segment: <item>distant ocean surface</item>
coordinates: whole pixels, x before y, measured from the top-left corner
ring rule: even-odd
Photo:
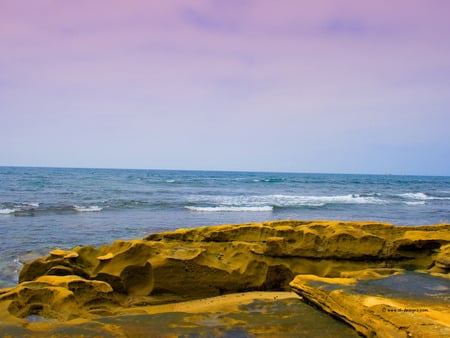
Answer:
[[[71,248],[77,245],[99,245],[109,243],[117,239],[141,238],[150,233],[181,228],[228,223],[241,223],[285,219],[310,220],[314,219],[365,220],[388,222],[397,225],[418,225],[450,222],[450,177],[375,175],[308,174],[284,173],[185,171],[153,170],[84,169],[0,167],[0,276],[0,288],[14,285],[17,281],[17,274],[21,267],[20,261],[25,255],[46,255],[51,248]]]

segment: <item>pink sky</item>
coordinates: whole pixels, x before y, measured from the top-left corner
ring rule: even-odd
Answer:
[[[0,3],[0,152],[0,165],[15,165],[195,169],[422,174],[450,175],[450,21],[450,2],[445,0],[413,1],[263,1],[259,0],[187,1],[115,1],[5,0]]]

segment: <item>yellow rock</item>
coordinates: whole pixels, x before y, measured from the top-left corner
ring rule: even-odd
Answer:
[[[436,257],[435,262],[435,266],[441,269],[446,272],[450,272],[450,243],[449,245],[441,246],[440,251]]]
[[[406,270],[402,269],[382,268],[375,268],[371,269],[367,269],[358,271],[349,271],[341,272],[340,276],[343,278],[369,279],[380,278],[387,277],[394,274],[400,274],[404,272]]]
[[[324,311],[339,317],[365,336],[370,337],[447,337],[450,333],[450,311],[447,301],[438,297],[434,298],[428,295],[428,289],[433,290],[431,285],[424,288],[427,292],[421,293],[418,285],[416,294],[412,295],[402,287],[398,287],[398,280],[402,281],[406,284],[415,283],[417,276],[413,274],[400,275],[395,274],[388,276],[384,276],[383,280],[388,279],[398,279],[390,282],[393,286],[389,289],[389,281],[385,282],[378,288],[377,280],[364,281],[362,285],[355,278],[322,278],[317,276],[303,275],[298,275],[290,284],[294,291]],[[448,292],[448,288],[441,284],[442,289]],[[382,293],[390,295],[383,297]],[[369,290],[376,294],[369,294]],[[390,292],[386,292],[387,288]]]
[[[75,252],[71,251],[73,252],[70,252],[63,257],[66,259],[74,259],[79,257],[79,254]]]
[[[50,251],[50,254],[51,256],[62,257],[71,253],[71,251],[68,251],[59,249],[55,249],[55,250]]]
[[[8,307],[8,311],[17,317],[24,318],[30,315],[38,315],[43,317],[61,320],[66,320],[81,316],[86,312],[88,304],[99,301],[106,301],[113,289],[106,283],[95,281],[89,281],[77,276],[42,276],[31,282],[23,282],[16,287],[9,290],[9,292],[0,296],[0,302],[6,300],[12,300]]]
[[[404,227],[374,222],[304,221],[286,220],[251,224],[211,226],[149,235],[144,240],[118,241],[101,247],[79,246],[70,251],[52,250],[49,255],[25,264],[20,274],[17,288],[0,293],[0,308],[10,301],[10,312],[19,317],[35,311],[53,318],[84,318],[131,311],[130,307],[139,313],[141,304],[153,304],[204,298],[237,292],[261,290],[282,291],[290,290],[289,284],[296,275],[303,275],[303,280],[324,285],[333,285],[338,289],[343,285],[349,286],[364,280],[389,276],[404,270],[426,270],[432,267],[428,272],[448,275],[448,260],[450,256],[450,225],[443,224],[432,226]],[[345,308],[351,304],[343,302]]]
[[[114,257],[114,254],[110,252],[105,255],[99,256],[96,258],[101,261],[105,261],[110,260]]]

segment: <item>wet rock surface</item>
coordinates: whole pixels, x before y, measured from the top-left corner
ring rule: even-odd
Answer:
[[[89,321],[70,324],[66,322],[51,323],[47,322],[36,322],[29,324],[27,328],[9,327],[3,327],[3,332],[12,336],[29,337],[63,337],[82,336],[89,337],[93,336],[106,337],[231,337],[316,337],[333,338],[337,336],[356,337],[360,336],[352,328],[339,321],[335,320],[326,314],[303,303],[293,294],[278,299],[277,295],[269,299],[255,294],[255,301],[249,297],[243,300],[238,299],[243,295],[228,296],[237,299],[232,307],[228,306],[217,307],[209,311],[205,306],[194,312],[188,309],[188,304],[184,307],[180,306],[176,311],[165,311],[157,313],[142,313],[103,317]],[[209,302],[217,302],[219,299],[210,299]],[[224,296],[222,300],[228,297]]]
[[[334,282],[329,284],[339,289],[351,282],[360,287],[352,289],[351,297],[363,296],[361,290],[373,290],[373,284],[364,284],[364,280],[385,280],[408,271],[419,270],[448,282],[450,256],[450,224],[413,227],[403,227],[370,222],[306,221],[277,221],[273,222],[203,227],[149,235],[142,240],[120,241],[101,247],[81,246],[68,250],[54,249],[46,256],[26,263],[20,274],[18,287],[0,290],[0,319],[18,329],[28,326],[30,316],[38,316],[49,320],[68,321],[79,320],[88,321],[83,330],[90,330],[99,325],[122,325],[103,322],[100,318],[149,313],[147,308],[161,304],[206,298],[239,292],[262,291],[288,291],[292,288],[303,296],[300,285],[306,285],[309,291],[332,292],[321,284],[314,284],[310,278],[304,284],[301,279],[308,275]],[[321,302],[310,301],[329,312]],[[369,335],[372,331],[365,331],[352,324],[360,332]],[[414,283],[422,286],[424,280]],[[357,317],[360,322],[367,317]],[[343,303],[352,308],[351,302]],[[50,321],[48,327],[54,324]]]
[[[424,273],[406,272],[375,279],[333,278],[326,278],[309,275],[297,276],[291,283],[292,288],[307,301],[329,313],[342,319],[352,326],[365,337],[450,337],[450,281],[445,278],[432,276]]]

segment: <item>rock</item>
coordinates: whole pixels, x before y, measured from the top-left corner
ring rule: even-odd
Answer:
[[[71,258],[77,258],[78,256],[79,255],[75,252],[73,251],[69,251],[58,249],[56,249],[49,252],[50,256],[57,257],[61,257],[70,259]]]
[[[68,250],[52,250],[49,255],[26,263],[19,276],[20,283],[16,288],[0,290],[0,308],[19,319],[34,314],[65,320],[72,318],[92,319],[101,316],[135,312],[147,305],[203,298],[238,292],[259,291],[285,291],[305,284],[304,292],[315,285],[332,285],[339,290],[344,285],[359,285],[365,281],[387,279],[404,271],[421,270],[448,276],[450,249],[450,225],[444,224],[429,226],[410,227],[370,222],[310,221],[293,221],[289,220],[251,224],[211,226],[149,235],[144,240],[120,241],[97,248],[90,246],[81,246]],[[348,297],[344,299],[336,298],[336,307],[343,305],[343,317],[352,307]],[[304,284],[298,275],[310,276]],[[364,299],[355,296],[354,302]],[[324,292],[332,287],[326,286]],[[296,283],[289,284],[295,278]]]
[[[50,255],[46,257],[37,259],[31,262],[25,263],[19,275],[19,282],[32,281],[41,276],[49,274],[59,274],[63,271],[62,275],[76,275],[80,276],[84,278],[89,278],[89,274],[81,264],[79,264],[78,259],[71,258],[69,259],[65,258],[66,254],[61,253],[61,255]]]
[[[70,252],[64,256],[63,257],[63,258],[68,259],[75,259],[79,257],[78,253],[74,252]]]
[[[285,246],[285,238],[283,237],[268,237],[266,241],[264,252],[265,255],[273,257],[282,257],[286,255],[284,248]]]
[[[33,315],[38,315],[47,318],[52,318],[60,320],[67,320],[80,317],[90,310],[92,304],[97,304],[107,301],[113,303],[112,290],[111,286],[106,283],[98,281],[90,281],[77,276],[42,276],[31,282],[24,282],[0,295],[0,302],[5,301],[10,301],[8,311],[15,316],[23,318]]]
[[[274,255],[279,256],[319,258],[358,259],[372,258],[379,259],[409,259],[414,250],[421,251],[427,254],[444,244],[450,242],[450,225],[446,224],[432,226],[404,227],[383,223],[360,222],[318,221],[278,221],[273,222],[237,225],[226,225],[193,229],[181,229],[174,232],[169,232],[146,236],[147,241],[176,241],[189,243],[196,242],[210,242],[227,243],[235,241],[268,245],[265,254],[271,255],[273,248],[270,247],[276,238],[286,240],[278,243],[278,247]]]
[[[19,282],[32,281],[40,276],[47,275],[77,275],[85,279],[98,280],[106,282],[110,284],[116,292],[132,295],[147,295],[153,290],[153,276],[151,264],[148,260],[153,249],[143,241],[117,241],[111,245],[97,249],[90,247],[76,247],[73,251],[57,250],[51,251],[49,256],[38,259],[30,263],[25,264],[19,276]]]
[[[96,257],[99,261],[97,267],[91,272],[91,279],[101,280],[110,284],[115,291],[132,295],[137,295],[144,296],[150,294],[153,288],[153,273],[151,264],[148,260],[151,254],[152,249],[144,243],[139,241],[133,241],[130,245],[124,244],[120,251],[115,253],[110,252],[105,255]]]
[[[440,269],[442,273],[449,273],[450,271],[450,245],[445,245],[440,248],[440,251],[436,257],[434,263],[436,268]]]
[[[74,273],[73,269],[70,268],[62,265],[58,265],[51,267],[47,272],[46,274],[49,275],[63,276],[70,275],[74,275]]]
[[[405,269],[383,268],[371,268],[373,269],[368,269],[357,271],[345,271],[341,272],[340,277],[347,278],[354,278],[358,280],[365,279],[373,279],[387,277],[393,275],[404,273]]]
[[[116,292],[137,296],[171,294],[182,299],[190,299],[248,290],[287,289],[291,278],[298,274],[313,274],[324,277],[339,277],[342,271],[357,271],[368,269],[396,268],[401,269],[427,269],[434,264],[442,271],[445,261],[444,254],[436,258],[440,246],[450,242],[450,225],[411,227],[395,227],[389,224],[367,222],[363,223],[330,221],[278,221],[273,222],[237,225],[226,225],[193,229],[181,229],[176,231],[150,235],[141,241],[117,241],[111,245],[98,248],[88,247],[77,247],[71,251],[53,250],[48,257],[41,258],[25,265],[20,275],[20,281],[31,281],[43,275],[77,275],[86,279],[108,282]]]
[[[100,261],[104,261],[111,260],[114,256],[114,254],[110,252],[105,255],[99,256],[96,258]]]
[[[179,303],[142,307],[140,312],[94,318],[89,321],[52,321],[38,315],[27,317],[28,323],[21,326],[6,325],[0,321],[0,331],[4,337],[136,337],[296,337],[317,337],[330,338],[341,337],[356,338],[360,337],[352,328],[301,302],[296,294],[289,292],[250,292],[243,294],[235,294]]]
[[[441,337],[450,336],[450,309],[448,305],[448,299],[443,299],[440,290],[447,292],[450,288],[449,282],[445,279],[434,277],[425,274],[409,273],[401,274],[397,273],[380,279],[360,280],[353,278],[325,278],[312,275],[298,275],[290,284],[293,290],[309,302],[329,313],[342,319],[366,337]]]

